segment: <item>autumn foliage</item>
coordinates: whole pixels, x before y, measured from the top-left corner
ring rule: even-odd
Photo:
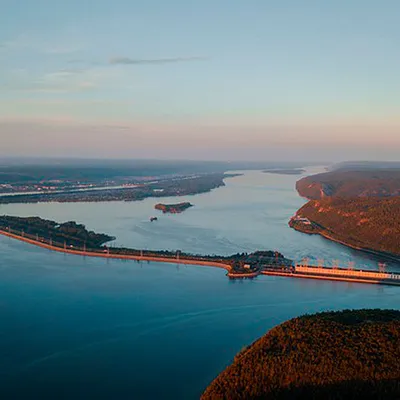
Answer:
[[[233,363],[214,380],[202,395],[202,400],[278,399],[400,399],[400,311],[390,310],[346,310],[339,312],[331,312],[309,315],[293,319],[276,327],[236,356]]]

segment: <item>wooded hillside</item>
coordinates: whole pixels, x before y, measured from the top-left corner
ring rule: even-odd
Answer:
[[[307,218],[314,223],[318,224],[321,229],[330,236],[351,245],[379,251],[392,253],[400,256],[400,197],[380,198],[373,197],[367,198],[353,198],[347,199],[334,197],[321,200],[313,200],[304,205],[297,213],[297,215]]]
[[[232,400],[247,399],[321,399],[327,400],[350,399],[400,399],[400,311],[390,310],[347,310],[339,312],[330,312],[296,318],[276,327],[236,356],[233,363],[214,380],[202,396],[203,400],[227,399]]]

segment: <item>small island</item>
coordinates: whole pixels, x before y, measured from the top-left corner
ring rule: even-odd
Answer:
[[[295,318],[272,329],[264,336],[243,350],[234,358],[233,363],[213,381],[202,396],[202,400],[227,399],[322,399],[326,400],[341,399],[400,399],[400,389],[400,311],[396,310],[363,309],[327,312]]]
[[[164,213],[174,213],[172,214],[181,213],[194,205],[189,202],[181,202],[183,203],[171,204],[165,204],[159,203],[154,206],[154,208],[163,212]]]

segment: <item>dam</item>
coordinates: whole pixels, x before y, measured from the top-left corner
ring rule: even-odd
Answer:
[[[147,250],[124,249],[105,247],[94,249],[90,249],[85,246],[81,248],[66,245],[66,242],[62,243],[50,239],[15,231],[8,229],[0,229],[0,234],[27,243],[54,251],[82,256],[142,261],[150,261],[157,262],[207,266],[225,269],[230,279],[254,278],[259,275],[276,276],[292,278],[326,280],[400,286],[400,274],[392,272],[367,270],[347,268],[315,266],[304,264],[289,265],[280,263],[280,259],[263,261],[263,252],[257,252],[247,255],[247,259],[253,259],[252,264],[242,263],[239,269],[235,268],[237,260],[215,256],[209,256],[182,254],[178,251],[176,253],[151,251]]]
[[[295,278],[328,280],[377,284],[396,285],[400,286],[400,273],[380,271],[341,268],[337,267],[329,267],[306,265],[297,265],[297,264],[292,267],[270,268],[265,269],[260,273],[266,275],[283,276]]]

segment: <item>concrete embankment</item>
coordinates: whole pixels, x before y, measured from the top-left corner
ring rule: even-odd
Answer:
[[[0,234],[21,241],[40,247],[55,251],[74,255],[103,258],[112,259],[119,259],[139,261],[146,261],[167,263],[191,265],[206,266],[221,268],[229,272],[231,269],[231,265],[209,261],[178,258],[144,256],[140,256],[99,252],[75,250],[54,246],[49,244],[24,237],[0,230]]]
[[[274,271],[263,271],[260,273],[264,275],[275,276],[288,277],[292,278],[311,279],[321,280],[336,281],[357,283],[376,284],[390,285],[399,286],[400,282],[391,281],[374,279],[367,279],[348,277],[320,275],[307,274],[295,273],[290,273]]]

